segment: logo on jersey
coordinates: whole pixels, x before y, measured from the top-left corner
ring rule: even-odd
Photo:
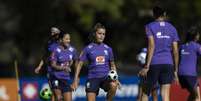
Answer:
[[[182,56],[183,55],[188,55],[191,54],[183,49],[181,51]]]
[[[156,36],[158,37],[156,38],[163,39],[165,38],[168,39],[171,37],[167,35],[162,35],[162,33],[161,32],[157,32]]]
[[[96,65],[100,65],[105,64],[105,56],[97,56],[96,59]]]
[[[108,55],[108,51],[106,50],[104,50],[105,55]]]

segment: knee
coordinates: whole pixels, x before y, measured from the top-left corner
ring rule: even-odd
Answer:
[[[110,88],[112,91],[116,91],[117,87],[118,86],[116,82],[111,82],[110,84]]]
[[[61,95],[57,95],[55,98],[56,101],[62,101],[62,96]]]

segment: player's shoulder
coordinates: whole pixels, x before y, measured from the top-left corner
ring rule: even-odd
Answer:
[[[95,44],[91,43],[89,44],[84,48],[87,49],[91,49],[95,46],[93,45]]]
[[[104,48],[108,49],[112,49],[110,46],[104,43],[102,44]]]
[[[62,51],[62,46],[59,45],[56,47],[55,48],[53,51],[59,53]]]
[[[75,47],[71,45],[70,45],[68,49],[68,50],[72,52],[76,51]]]

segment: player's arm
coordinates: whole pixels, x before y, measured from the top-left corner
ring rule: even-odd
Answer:
[[[63,66],[57,64],[56,52],[52,52],[50,58],[51,63],[50,61],[50,63],[52,68],[56,69],[57,70],[65,70],[67,68]]]
[[[116,69],[117,71],[116,66],[114,61],[111,61],[110,64],[111,70],[115,70],[116,72]]]
[[[35,73],[39,73],[39,72],[42,67],[44,63],[43,59],[41,59],[39,65],[38,65],[36,69],[35,67]]]
[[[153,55],[155,47],[154,39],[153,36],[149,36],[148,39],[148,48],[147,55],[146,59],[145,68],[149,68],[149,66],[150,66]]]
[[[78,62],[74,64],[76,65],[75,71],[75,75],[73,83],[72,82],[71,87],[73,90],[77,90],[76,89],[78,86],[79,80],[79,76],[80,72],[85,60],[87,60],[86,53],[85,51],[82,51],[80,55],[80,58]]]
[[[175,43],[174,41],[172,47],[173,45],[173,54],[174,62],[174,66],[175,72],[178,72],[179,58],[179,53],[178,46],[178,42],[175,41]]]

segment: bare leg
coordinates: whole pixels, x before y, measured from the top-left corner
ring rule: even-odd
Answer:
[[[170,84],[165,84],[161,86],[161,91],[162,101],[170,101]]]
[[[55,101],[62,101],[62,94],[60,89],[55,89],[53,90],[55,97]]]
[[[153,100],[154,101],[158,101],[158,98],[157,89],[153,89],[151,93]]]
[[[96,101],[96,93],[90,92],[88,92],[87,95],[87,101]]]
[[[110,82],[110,89],[107,94],[107,101],[112,101],[112,100],[116,93],[117,87],[117,82]]]
[[[66,92],[62,95],[64,96],[64,101],[72,101],[72,92]]]

